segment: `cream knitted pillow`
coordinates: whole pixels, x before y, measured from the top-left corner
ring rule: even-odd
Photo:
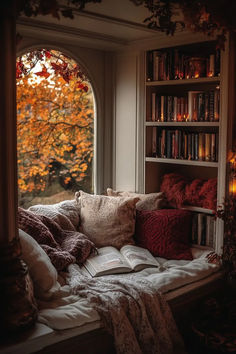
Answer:
[[[108,196],[119,197],[123,196],[124,197],[136,197],[140,199],[141,200],[137,202],[136,207],[137,210],[146,210],[151,211],[160,209],[164,208],[166,204],[165,201],[163,192],[144,194],[132,192],[120,191],[116,191],[110,188],[107,188],[107,194]]]
[[[31,277],[34,285],[34,293],[36,297],[44,299],[49,297],[56,291],[60,288],[60,284],[57,281],[58,275],[57,271],[51,262],[48,256],[44,250],[40,246],[30,235],[23,231],[24,230],[19,229],[19,235],[22,251],[22,257],[23,261],[27,264],[29,271]]]
[[[80,208],[80,225],[81,231],[93,241],[97,247],[113,246],[119,249],[126,244],[134,244],[133,238],[135,227],[135,205],[139,199],[135,197],[123,197],[117,198],[101,195],[91,195],[81,191],[76,193],[76,198]]]

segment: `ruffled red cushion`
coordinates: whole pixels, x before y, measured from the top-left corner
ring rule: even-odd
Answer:
[[[216,210],[217,202],[217,178],[212,178],[207,180],[201,179],[188,180],[186,177],[174,173],[170,173],[163,176],[163,178],[160,190],[164,193],[169,205],[175,207],[179,208],[185,205],[189,205],[196,206]]]
[[[137,211],[136,218],[136,231],[135,236],[137,245],[147,249],[154,255],[168,259],[185,260],[192,260],[192,255],[189,242],[191,227],[191,213],[185,210],[173,209],[162,209],[164,210],[148,211]]]

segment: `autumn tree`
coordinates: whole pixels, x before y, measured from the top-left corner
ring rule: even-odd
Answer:
[[[21,193],[29,192],[33,194],[44,190],[57,178],[64,187],[78,188],[84,185],[87,190],[91,189],[91,179],[93,155],[94,120],[93,99],[91,87],[78,66],[73,60],[56,51],[38,50],[19,58],[17,62],[17,125],[18,159],[18,186]]]

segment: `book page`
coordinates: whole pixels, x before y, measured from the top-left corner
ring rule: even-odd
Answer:
[[[98,255],[96,255],[87,259],[84,265],[91,274],[93,276],[108,274],[112,274],[120,272],[124,272],[131,271],[131,269],[129,265],[119,251],[117,250],[113,247],[105,247],[98,249]]]
[[[137,246],[127,245],[122,247],[120,251],[121,253],[130,265],[131,266],[133,270],[137,271],[148,267],[158,267],[160,264],[158,262],[147,249],[142,248]]]

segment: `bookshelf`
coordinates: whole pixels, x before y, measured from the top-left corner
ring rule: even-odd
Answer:
[[[229,57],[229,50],[227,44],[224,51],[216,51],[216,41],[207,42],[188,44],[181,46],[154,49],[146,52],[146,65],[145,99],[146,109],[144,123],[144,144],[145,148],[144,159],[144,177],[145,193],[159,191],[163,175],[170,173],[177,173],[191,179],[200,178],[208,179],[217,177],[217,205],[221,204],[224,200],[225,194],[227,150],[228,87],[229,73],[228,63]],[[218,254],[222,253],[223,237],[223,221],[217,219],[215,223],[214,248]],[[192,212],[213,217],[213,210],[202,208],[193,205],[184,207]]]

